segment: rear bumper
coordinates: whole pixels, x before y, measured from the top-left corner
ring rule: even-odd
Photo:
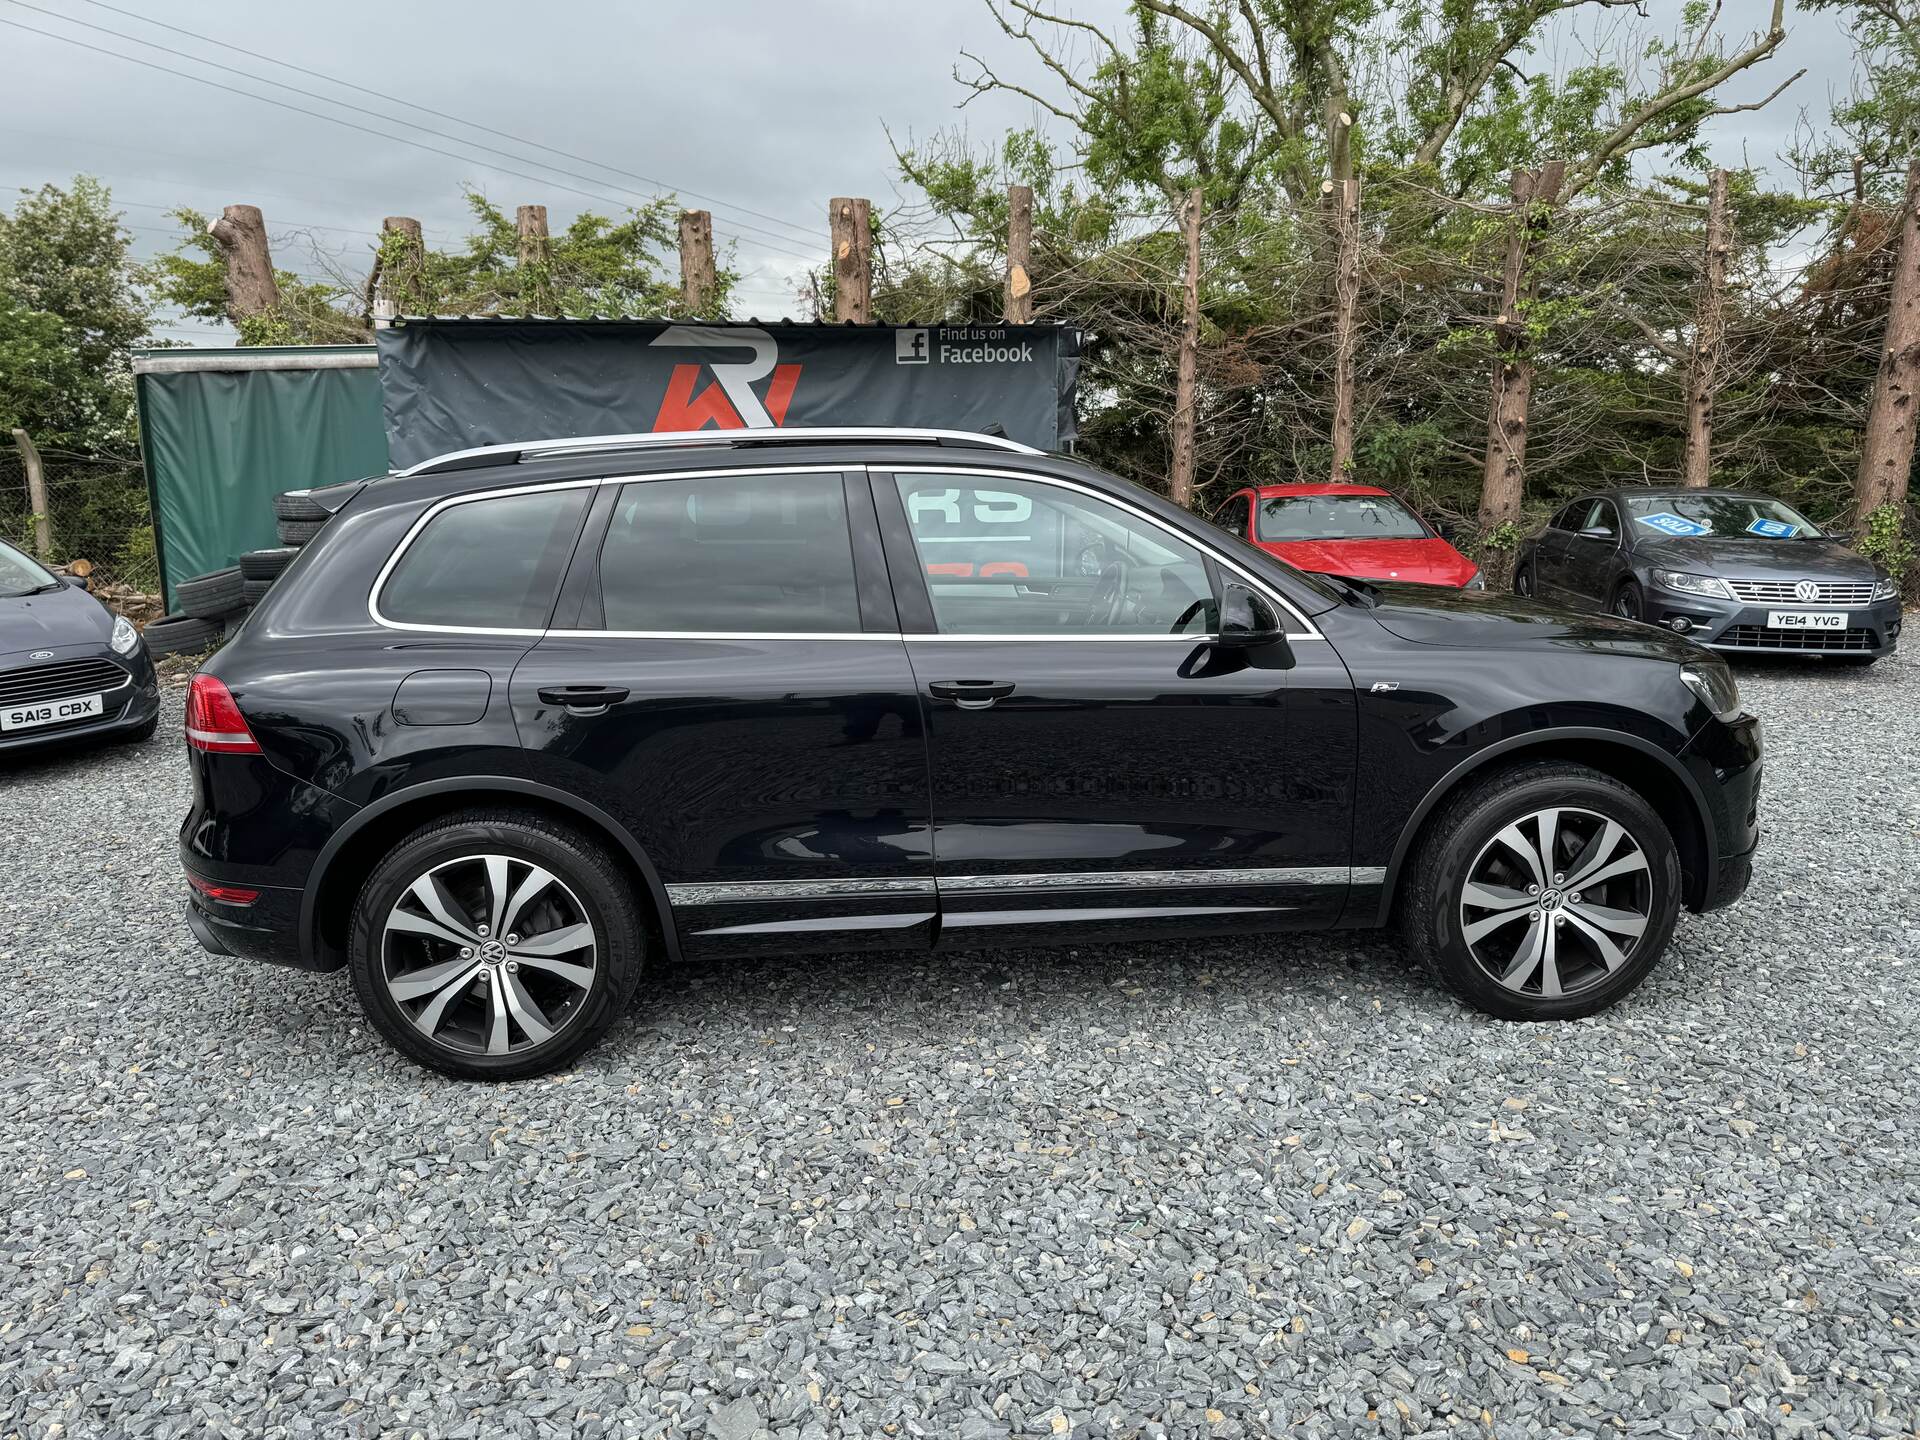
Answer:
[[[1686,637],[1728,655],[1779,654],[1805,656],[1830,655],[1883,656],[1895,650],[1901,627],[1901,608],[1897,599],[1852,607],[1774,603],[1753,603],[1683,594],[1656,587],[1646,590],[1646,620],[1673,630],[1676,621],[1686,621]],[[1772,628],[1767,622],[1772,611],[1842,610],[1848,618],[1844,630],[1806,631]]]
[[[302,890],[262,887],[255,902],[245,906],[212,901],[192,891],[186,915],[188,925],[199,945],[212,954],[281,965],[296,969],[325,971],[339,968],[338,963],[316,963],[302,954],[297,929]]]

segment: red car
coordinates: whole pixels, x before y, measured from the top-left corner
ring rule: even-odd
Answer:
[[[1230,497],[1214,515],[1214,523],[1301,570],[1364,579],[1423,583],[1457,588],[1485,589],[1478,567],[1384,488],[1357,484],[1284,484],[1245,489]]]

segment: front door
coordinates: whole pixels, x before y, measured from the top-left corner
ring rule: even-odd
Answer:
[[[1347,891],[1355,722],[1351,686],[1341,661],[1302,618],[1290,617],[1295,639],[1244,652],[1212,646],[1222,566],[1161,522],[1065,481],[950,466],[874,475],[874,490],[911,662],[927,717],[943,945],[970,945],[1323,924],[1336,918]]]
[[[1615,505],[1606,498],[1596,498],[1586,509],[1575,532],[1568,537],[1562,568],[1567,591],[1584,601],[1605,604],[1608,600],[1615,558],[1620,542],[1619,522]]]
[[[511,697],[532,777],[588,800],[618,818],[652,859],[674,911],[682,952],[689,956],[930,944],[936,907],[921,709],[898,628],[865,475],[769,469],[645,477],[603,484],[550,630],[514,672]]]

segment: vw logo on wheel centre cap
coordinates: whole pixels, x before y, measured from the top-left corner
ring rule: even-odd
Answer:
[[[1810,580],[1801,580],[1794,585],[1794,595],[1798,600],[1811,602],[1819,598],[1820,588],[1816,583]]]

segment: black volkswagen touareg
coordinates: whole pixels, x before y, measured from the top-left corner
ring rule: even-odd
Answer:
[[[929,432],[847,430],[628,436],[487,447],[312,495],[333,516],[191,687],[187,717],[194,799],[180,836],[194,933],[213,952],[350,974],[371,1022],[408,1056],[459,1076],[522,1077],[566,1064],[618,1018],[648,963],[878,948],[961,948],[1403,923],[1410,949],[1466,1001],[1498,1017],[1551,1019],[1591,1014],[1629,993],[1658,961],[1680,911],[1726,905],[1744,890],[1758,833],[1759,731],[1717,655],[1646,625],[1498,596],[1310,577],[1127,482],[1000,439]]]

